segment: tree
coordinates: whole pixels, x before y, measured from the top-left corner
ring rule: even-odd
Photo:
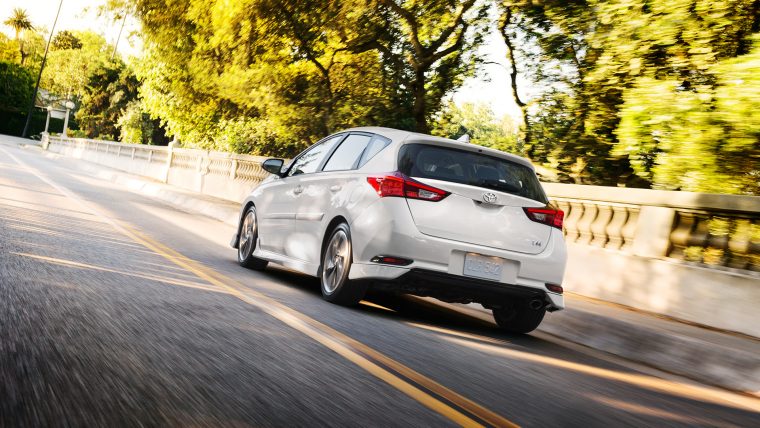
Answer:
[[[18,42],[12,39],[8,38],[5,34],[0,32],[0,61],[20,63],[20,56],[18,46]]]
[[[758,30],[760,2],[752,0],[676,0],[668,2],[652,2],[641,0],[589,0],[559,1],[549,0],[540,2],[525,1],[505,2],[512,9],[512,33],[522,39],[516,60],[522,65],[522,73],[532,78],[535,84],[546,89],[531,104],[529,155],[537,161],[556,166],[563,180],[585,183],[616,185],[646,185],[647,174],[634,174],[630,158],[613,148],[617,146],[622,107],[628,94],[641,78],[678,81],[686,87],[714,86],[717,77],[709,71],[719,60],[748,52],[747,35]]]
[[[325,134],[351,126],[371,124],[406,127],[404,111],[411,111],[404,103],[411,99],[398,95],[398,84],[392,77],[393,72],[385,68],[380,53],[368,44],[363,36],[369,30],[378,33],[370,4],[359,0],[301,2],[277,0],[246,0],[232,3],[223,1],[172,3],[170,8],[161,0],[132,0],[125,2],[112,2],[111,7],[120,12],[127,10],[141,20],[144,32],[144,58],[134,68],[141,83],[140,94],[146,111],[163,122],[170,133],[180,138],[183,144],[215,149],[292,155]]]
[[[132,70],[119,60],[102,64],[90,74],[82,95],[81,106],[75,115],[81,129],[88,138],[99,138],[117,140],[121,138],[120,131],[117,124],[129,104],[137,99],[139,83]]]
[[[142,144],[152,144],[151,137],[154,131],[152,122],[148,114],[144,112],[138,100],[133,100],[126,106],[118,120],[117,125],[121,134],[120,140],[125,143]]]
[[[0,110],[7,112],[19,112],[23,111],[31,98],[34,90],[34,77],[29,70],[14,63],[8,62],[0,62]]]
[[[52,50],[67,50],[81,49],[83,46],[81,41],[73,34],[69,31],[65,30],[57,33],[53,39],[51,45]]]
[[[691,85],[685,86],[681,80],[643,77],[626,93],[618,135],[620,140],[615,149],[620,154],[628,156],[637,174],[653,182],[656,188],[718,193],[760,194],[760,34],[752,37],[754,44],[749,53],[721,61],[704,71],[715,78],[714,84]]]
[[[498,20],[498,29],[507,49],[507,59],[510,65],[509,73],[510,79],[510,88],[514,100],[520,110],[521,116],[522,145],[527,146],[531,145],[528,105],[519,94],[518,87],[518,66],[517,59],[518,55],[516,51],[515,41],[517,37],[513,29],[516,10],[515,6],[509,1],[502,1],[498,4],[501,10]]]
[[[4,21],[4,24],[14,29],[15,33],[15,38],[18,40],[22,31],[33,30],[34,28],[31,21],[28,16],[26,10],[16,7],[18,8],[14,8],[12,15]]]
[[[374,38],[370,41],[384,56],[399,67],[408,67],[410,71],[403,82],[404,88],[410,91],[413,97],[412,115],[416,132],[429,132],[428,120],[441,106],[443,98],[462,83],[463,78],[473,71],[476,61],[475,50],[482,41],[481,25],[485,22],[488,6],[475,0],[457,1],[411,1],[379,0],[377,15],[389,20],[385,27],[392,37]]]
[[[25,31],[30,31],[34,29],[31,21],[28,16],[27,12],[23,9],[19,8],[14,8],[12,15],[4,21],[4,24],[14,29],[15,33],[15,39],[19,44],[19,50],[21,57],[21,64],[24,65],[27,56],[23,45],[20,39],[20,35]]]
[[[449,138],[456,139],[467,133],[472,143],[516,154],[522,155],[517,146],[517,130],[510,116],[497,117],[489,106],[481,104],[466,103],[459,107],[450,100],[444,107],[442,112],[433,125],[432,130],[433,135],[437,135]]]
[[[102,36],[90,31],[73,32],[71,36],[79,41],[80,48],[69,48],[53,50],[48,55],[47,62],[40,86],[62,98],[78,100],[83,94],[89,78],[93,72],[110,61],[111,47]]]

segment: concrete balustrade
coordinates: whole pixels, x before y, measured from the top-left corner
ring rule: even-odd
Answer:
[[[569,254],[564,286],[568,291],[692,322],[760,337],[760,197],[727,195],[545,183],[545,188],[554,204],[566,212],[564,227]],[[266,158],[201,150],[126,144],[93,140],[43,136],[43,148],[59,154],[86,160],[204,194],[240,202],[267,174],[259,165]]]
[[[81,159],[137,175],[143,176],[192,191],[234,201],[240,201],[262,180],[268,175],[261,167],[264,157],[242,155],[202,150],[177,148],[171,143],[168,147],[120,143],[88,139],[57,137],[43,135],[42,145],[46,150],[63,155]]]

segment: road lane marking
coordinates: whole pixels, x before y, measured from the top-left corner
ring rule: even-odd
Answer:
[[[461,346],[480,350],[488,353],[506,356],[512,359],[520,360],[558,368],[600,378],[619,382],[662,393],[676,395],[686,398],[725,406],[730,405],[734,407],[756,412],[760,412],[760,400],[755,398],[742,395],[736,395],[731,403],[726,403],[727,399],[719,396],[712,388],[689,384],[685,384],[642,374],[623,372],[560,359],[551,357],[479,342],[468,341],[460,338],[450,336],[443,339]]]
[[[229,294],[227,290],[209,286],[202,283],[167,277],[146,273],[141,274],[110,268],[50,257],[27,253],[15,252],[9,252],[9,254],[38,260],[50,264],[74,268],[100,271],[102,272],[111,273],[154,281],[168,284],[220,293]]]
[[[89,203],[68,189],[54,182],[5,150],[0,148],[10,158],[30,173],[76,203],[83,208],[98,216],[126,236],[139,243],[170,261],[212,284],[227,290],[235,297],[262,310],[266,313],[309,337],[425,406],[460,426],[473,427],[488,425],[503,427],[518,427],[515,423],[495,413],[358,341],[263,294],[247,287],[162,244],[128,224],[117,219],[101,208]]]

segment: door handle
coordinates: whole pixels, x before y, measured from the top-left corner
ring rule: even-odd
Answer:
[[[297,195],[301,194],[304,190],[304,188],[300,185],[299,185],[295,187],[293,191],[295,195]]]
[[[342,186],[340,185],[334,185],[329,188],[329,190],[332,192],[336,192],[340,190],[341,190]]]

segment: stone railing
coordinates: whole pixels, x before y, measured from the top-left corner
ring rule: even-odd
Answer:
[[[555,204],[565,212],[565,234],[568,242],[624,252],[632,255],[655,258],[667,258],[714,267],[723,267],[751,271],[760,271],[760,197],[754,197],[563,184],[545,183],[545,188]],[[209,195],[235,201],[241,201],[267,174],[259,165],[266,158],[201,150],[119,143],[95,140],[45,136],[42,144],[50,151],[87,160]]]
[[[616,303],[692,322],[760,337],[760,316],[756,315],[760,302],[760,197],[738,196],[562,184],[544,183],[551,200],[566,212],[565,224],[568,258],[563,285],[568,292]],[[44,136],[42,142],[45,149],[64,155],[82,159],[205,194],[233,201],[240,201],[268,174],[259,167],[264,158],[205,151]]]
[[[43,135],[42,144],[43,148],[55,153],[78,158],[156,180],[193,191],[229,200],[240,201],[262,180],[268,175],[261,167],[261,163],[265,158],[261,157],[192,149],[134,144],[126,144],[106,141],[76,138],[68,138]]]
[[[551,198],[565,213],[565,231],[567,242],[589,245],[645,257],[666,258],[695,263],[710,267],[721,267],[760,272],[760,197],[694,193],[546,183],[545,187]]]

